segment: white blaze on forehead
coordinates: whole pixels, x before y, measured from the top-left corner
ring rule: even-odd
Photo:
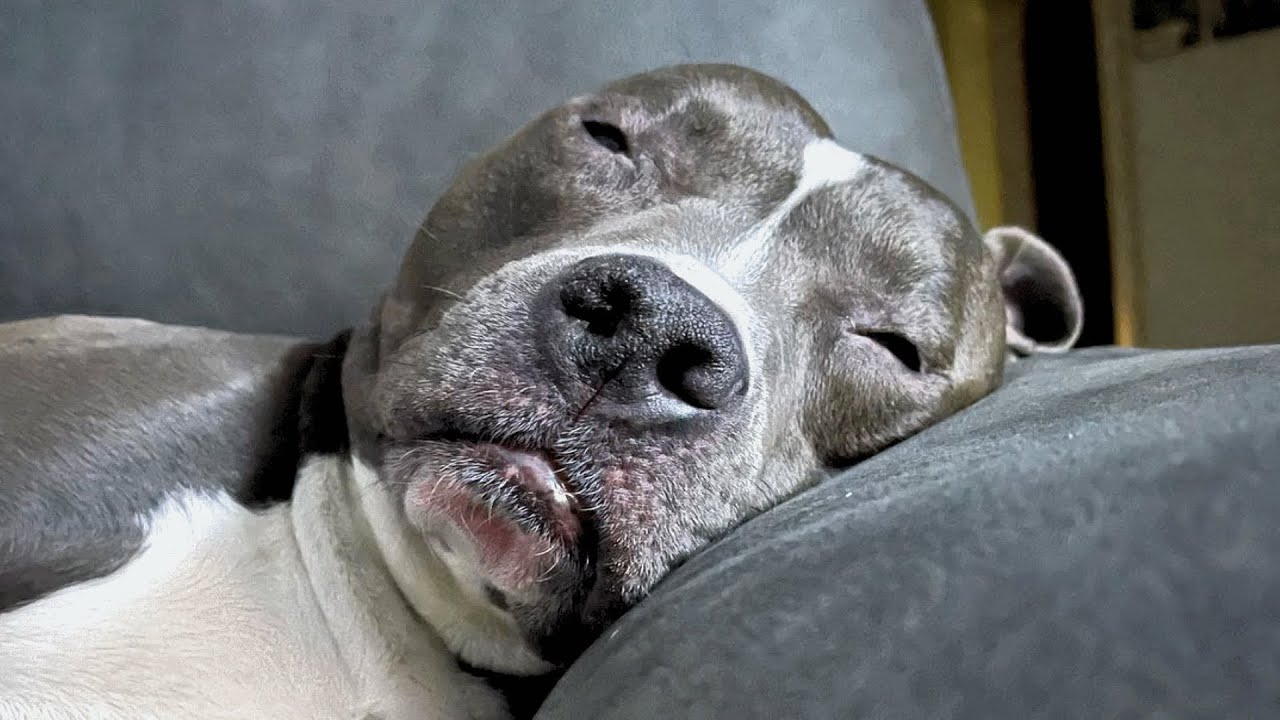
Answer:
[[[807,144],[803,151],[801,172],[795,188],[770,214],[732,245],[722,249],[711,265],[682,254],[635,252],[631,254],[648,256],[663,262],[672,272],[706,296],[729,316],[745,345],[751,366],[756,355],[757,318],[738,285],[750,281],[761,272],[767,263],[776,230],[789,214],[812,193],[822,188],[854,179],[869,165],[865,157],[847,149],[830,139],[820,139]]]
[[[777,228],[795,208],[814,192],[828,186],[855,179],[869,164],[865,157],[847,149],[830,139],[818,139],[803,148],[801,172],[795,188],[763,219],[731,245],[717,250],[710,262],[677,252],[649,251],[634,247],[623,249],[607,246],[592,246],[548,251],[539,255],[543,262],[566,256],[577,259],[594,255],[618,253],[649,258],[661,262],[673,273],[705,296],[726,313],[743,341],[752,371],[758,360],[759,317],[742,291],[742,286],[752,281],[766,266]]]
[[[734,245],[725,249],[717,264],[720,271],[727,276],[748,279],[759,273],[767,262],[773,234],[790,213],[813,192],[825,187],[854,179],[868,164],[864,156],[845,148],[828,137],[808,143],[803,150],[801,172],[794,190],[764,219]]]

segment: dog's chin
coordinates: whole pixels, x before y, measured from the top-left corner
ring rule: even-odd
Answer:
[[[527,595],[540,584],[575,572],[582,560],[584,525],[578,502],[558,462],[547,452],[465,440],[437,440],[420,447],[421,461],[405,491],[404,505],[407,516],[435,549],[455,566],[474,567],[488,584],[508,595]]]

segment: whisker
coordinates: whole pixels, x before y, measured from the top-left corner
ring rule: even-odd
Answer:
[[[421,288],[437,292],[446,296],[465,303],[470,301],[463,295],[455,291],[439,286],[427,284],[420,284]]]
[[[556,569],[558,568],[561,558],[557,556],[551,565],[537,578],[535,582],[542,582],[551,577]]]

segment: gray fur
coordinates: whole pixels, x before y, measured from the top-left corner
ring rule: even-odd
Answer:
[[[224,488],[246,505],[261,506],[289,498],[298,454],[299,395],[317,345],[276,337],[242,335],[139,321],[70,316],[0,325],[0,434],[9,452],[0,454],[0,610],[23,604],[68,584],[106,575],[137,552],[144,533],[137,522],[180,488]]]

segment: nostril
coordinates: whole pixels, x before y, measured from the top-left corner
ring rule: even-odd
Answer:
[[[703,346],[687,343],[680,343],[667,350],[658,361],[656,369],[657,378],[660,385],[687,404],[702,409],[716,409],[724,406],[731,395],[743,388],[740,369],[731,364],[724,363],[714,352]]]
[[[632,293],[619,283],[605,282],[603,283],[571,283],[564,286],[561,291],[561,303],[565,313],[570,317],[587,322],[586,329],[592,334],[609,337],[615,334],[622,321],[631,313],[633,301]]]
[[[551,373],[570,397],[582,396],[598,413],[647,421],[685,419],[694,411],[724,411],[748,391],[748,364],[743,342],[727,312],[660,261],[637,255],[595,255],[572,264],[546,283],[538,298],[540,342]]]

